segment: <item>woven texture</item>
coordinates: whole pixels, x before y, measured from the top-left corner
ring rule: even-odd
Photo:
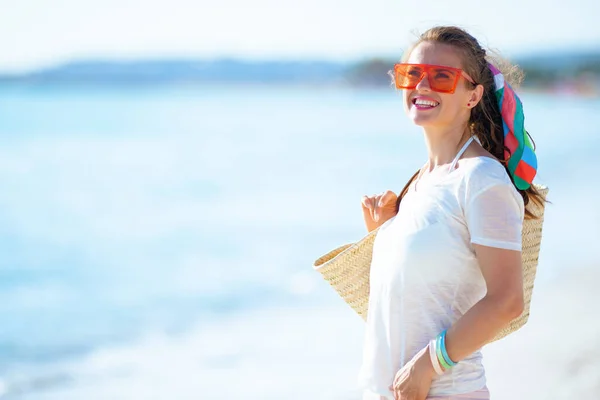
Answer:
[[[378,228],[355,243],[341,246],[329,252],[314,262],[314,267],[344,300],[348,304],[366,321],[367,316],[369,295],[369,279],[373,245]],[[533,289],[537,268],[542,235],[542,231],[544,212],[544,205],[540,206],[531,201],[526,208],[539,219],[526,219],[523,224],[522,239],[522,255],[524,302],[524,310],[522,314],[510,322],[492,341],[496,341],[521,328],[528,320]],[[534,186],[545,199],[549,191],[547,187],[534,184]]]

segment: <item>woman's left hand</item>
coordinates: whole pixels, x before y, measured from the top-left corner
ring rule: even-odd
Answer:
[[[427,346],[418,353],[403,367],[396,373],[393,384],[389,389],[394,392],[394,400],[425,400],[428,394],[435,372],[429,356],[429,346]]]

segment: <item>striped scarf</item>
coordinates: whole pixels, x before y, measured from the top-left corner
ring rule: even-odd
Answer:
[[[524,127],[524,117],[522,103],[510,85],[504,81],[504,77],[500,71],[490,63],[488,65],[494,76],[496,91],[495,93],[501,113],[503,122],[504,138],[504,143],[508,150],[505,149],[505,159],[508,159],[508,169],[512,177],[516,187],[521,190],[525,190],[529,188],[537,172],[537,160],[531,140]]]

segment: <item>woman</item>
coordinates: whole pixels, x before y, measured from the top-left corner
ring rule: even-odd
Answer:
[[[522,225],[527,202],[543,200],[531,185],[537,165],[529,137],[524,130],[521,104],[509,85],[503,86],[503,75],[491,64],[477,40],[463,30],[455,27],[435,27],[425,32],[405,55],[404,62],[393,66],[396,88],[402,89],[406,113],[413,122],[423,128],[429,160],[407,183],[399,198],[391,191],[362,199],[364,219],[369,232],[380,226],[374,245],[371,265],[369,310],[359,382],[364,391],[364,399],[390,399],[413,400],[434,399],[489,399],[480,349],[523,310],[523,291],[521,257]]]

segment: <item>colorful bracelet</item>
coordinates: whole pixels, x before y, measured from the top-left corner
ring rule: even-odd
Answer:
[[[446,348],[445,344],[446,334],[447,330],[445,330],[438,336],[439,340],[439,344],[440,352],[444,361],[451,367],[455,366],[457,363],[453,361],[452,360],[448,354]]]
[[[441,350],[441,335],[437,335],[439,336],[436,339],[436,354],[439,362],[445,370],[447,370],[451,368],[451,367],[447,362],[444,357]]]
[[[441,375],[445,372],[441,365],[438,359],[436,349],[436,339],[434,339],[429,342],[429,353],[432,364],[435,371],[437,375]]]

